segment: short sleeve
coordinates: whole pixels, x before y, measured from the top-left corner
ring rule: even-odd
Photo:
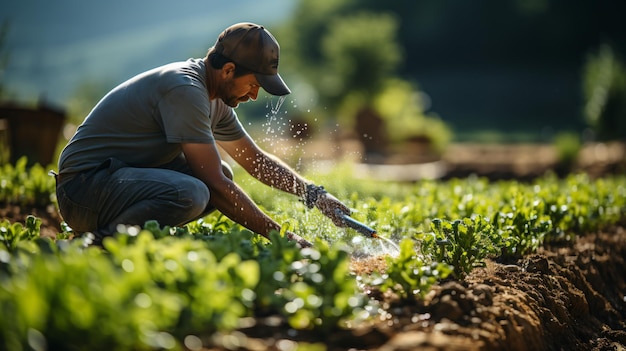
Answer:
[[[168,143],[214,143],[215,141],[211,124],[211,107],[206,92],[192,85],[181,85],[171,90],[164,95],[159,102],[157,108],[156,118],[160,118],[160,122],[163,128]]]

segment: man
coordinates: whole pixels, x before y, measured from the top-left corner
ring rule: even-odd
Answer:
[[[136,76],[113,89],[95,106],[61,153],[57,181],[57,194],[60,211],[67,224],[79,233],[92,232],[98,242],[116,232],[119,224],[142,225],[149,220],[157,220],[161,225],[179,226],[201,217],[216,209],[234,221],[267,238],[272,230],[280,231],[280,225],[265,214],[233,181],[232,171],[221,159],[218,146],[249,173],[265,184],[300,197],[309,208],[317,207],[338,226],[344,226],[340,214],[350,214],[349,208],[318,186],[308,182],[274,156],[260,149],[242,127],[234,110],[240,103],[256,99],[260,87],[272,95],[283,96],[291,92],[278,73],[279,45],[271,33],[261,26],[251,23],[239,23],[225,29],[203,59],[192,59],[159,67]],[[304,247],[311,244],[290,231],[287,236]]]

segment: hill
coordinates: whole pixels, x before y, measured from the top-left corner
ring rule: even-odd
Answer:
[[[290,12],[293,2],[286,0],[273,0],[260,2],[252,0],[235,0],[227,2],[208,2],[200,0],[186,0],[174,3],[166,0],[142,1],[113,0],[105,2],[86,2],[74,0],[62,0],[51,2],[40,0],[26,0],[2,5],[0,21],[9,21],[10,26],[7,41],[9,63],[3,79],[11,97],[19,101],[43,98],[49,102],[62,105],[84,80],[103,81],[112,85],[144,70],[165,63],[204,55],[222,29],[235,22],[250,21],[264,24],[271,28],[272,24],[278,23]]]

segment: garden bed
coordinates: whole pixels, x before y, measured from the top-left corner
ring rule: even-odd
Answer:
[[[290,329],[285,321],[275,316],[248,321],[247,326],[227,335],[216,334],[212,341],[214,350],[291,350],[300,342],[323,344],[329,350],[471,350],[623,350],[626,346],[626,230],[621,226],[599,233],[589,233],[566,245],[542,248],[536,253],[512,262],[487,261],[486,267],[474,269],[465,279],[445,281],[438,285],[422,300],[402,300],[395,296],[364,287],[370,297],[380,302],[381,312],[373,322],[324,335]],[[28,213],[42,218],[42,235],[52,236],[59,231],[60,218],[53,209],[22,209],[13,206],[0,209],[0,217],[10,218],[12,222],[21,221]],[[355,274],[365,275],[385,269],[385,258],[379,256],[352,260],[352,270]]]
[[[281,320],[273,318],[256,321],[249,327],[225,336],[217,336],[214,342],[226,345],[213,350],[229,349],[234,343],[244,350],[288,350],[300,341],[325,344],[328,350],[587,350],[623,350],[626,346],[626,276],[626,229],[619,227],[609,231],[586,235],[571,246],[548,248],[512,263],[488,262],[486,268],[476,269],[462,281],[451,280],[436,286],[423,301],[402,301],[392,296],[382,296],[373,291],[369,294],[381,302],[381,306],[386,312],[372,324],[357,326],[350,330],[322,336],[289,329]],[[382,267],[380,258],[353,261],[353,269],[360,275]]]
[[[621,224],[599,232],[579,233],[575,240],[540,248],[537,252],[515,260],[502,261],[486,260],[485,267],[475,268],[463,279],[445,279],[434,287],[422,300],[418,296],[404,301],[389,291],[382,294],[377,287],[362,286],[363,291],[381,307],[373,320],[342,330],[335,330],[325,333],[292,329],[284,318],[274,315],[246,319],[240,328],[227,334],[216,333],[211,338],[201,340],[213,350],[295,350],[299,345],[308,350],[595,350],[626,350],[626,231],[623,216]],[[0,218],[24,223],[26,216],[33,215],[41,219],[41,236],[53,237],[61,231],[61,219],[52,203],[43,207],[0,204]],[[522,178],[518,172],[507,172],[516,167],[481,170],[476,164],[470,165],[470,160],[487,160],[491,168],[495,162],[493,157],[472,158],[468,156],[455,160],[451,169],[466,171],[471,168],[474,173],[492,178],[510,178],[492,176],[506,174],[513,178]],[[351,271],[357,275],[366,276],[385,271],[387,262],[383,256],[370,256],[351,259]],[[623,172],[624,160],[605,157],[601,167],[596,163],[584,169],[595,176]],[[458,149],[456,154],[459,158],[472,147]],[[514,157],[502,157],[509,160],[520,160]],[[594,155],[603,153],[594,148]]]

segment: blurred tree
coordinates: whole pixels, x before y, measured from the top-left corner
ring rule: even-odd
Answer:
[[[314,86],[323,104],[335,108],[340,105],[347,92],[356,92],[363,95],[367,99],[372,97],[380,87],[384,78],[395,73],[402,60],[402,50],[396,36],[399,23],[395,17],[388,13],[376,13],[359,10],[362,6],[355,0],[302,0],[297,6],[292,19],[280,33],[281,41],[281,49],[288,58],[284,61],[288,66],[285,70],[302,76]]]
[[[399,66],[398,74],[406,79],[418,81],[433,99],[435,108],[447,121],[466,133],[470,130],[495,129],[514,133],[521,129],[531,134],[540,128],[558,129],[562,128],[582,130],[584,123],[580,110],[582,104],[579,86],[581,80],[580,69],[587,51],[605,41],[612,42],[615,53],[626,55],[626,22],[622,18],[626,10],[626,1],[582,1],[573,3],[567,0],[478,0],[469,2],[462,0],[398,0],[392,1],[362,0],[357,3],[350,2],[343,13],[357,10],[378,13],[391,13],[396,16],[399,25],[397,39],[404,52],[405,64]]]
[[[583,88],[585,103],[584,115],[596,134],[598,140],[626,140],[626,67],[610,46],[605,44],[595,53],[590,55],[585,66]]]
[[[317,81],[320,92],[332,102],[341,102],[346,93],[362,95],[363,103],[371,101],[382,88],[383,82],[389,77],[394,75],[402,59],[401,49],[396,40],[397,22],[393,16],[386,14],[375,14],[364,12],[358,14],[332,19],[329,24],[329,30],[322,40],[321,52],[323,56],[321,78]]]
[[[398,16],[387,11],[369,11],[359,2],[349,0],[327,1],[302,0],[296,8],[294,19],[281,34],[281,40],[291,63],[298,67],[291,72],[299,74],[312,85],[319,98],[319,103],[333,119],[341,119],[342,125],[353,129],[357,138],[361,141],[369,158],[386,154],[389,142],[399,142],[416,134],[427,135],[424,117],[421,101],[408,97],[421,95],[416,86],[396,77],[398,70],[404,60],[404,54],[397,37],[399,25]],[[392,105],[393,95],[385,92],[410,89],[401,93],[408,98],[395,102],[408,104],[401,123],[390,122],[392,118],[385,118],[380,107]],[[438,139],[442,142],[448,138],[444,131]],[[375,103],[392,97],[389,103]],[[441,120],[437,120],[438,125],[445,125]],[[393,90],[394,84],[401,88]],[[410,129],[403,122],[410,123]],[[446,128],[432,128],[439,131]],[[411,132],[405,133],[395,128]]]
[[[358,33],[345,23],[365,14],[392,18],[394,23],[393,41],[400,49],[401,59],[387,75],[401,77],[407,81],[417,81],[435,101],[434,107],[448,123],[454,124],[459,132],[471,133],[486,129],[514,133],[519,131],[540,137],[536,131],[542,128],[557,131],[561,129],[583,130],[585,124],[579,109],[583,103],[579,88],[582,78],[580,70],[587,52],[605,41],[612,42],[615,54],[626,55],[626,22],[621,19],[626,10],[626,1],[585,1],[573,3],[567,0],[478,0],[469,2],[464,0],[401,0],[389,1],[367,0],[300,0],[284,30],[279,33],[284,57],[281,68],[292,82],[297,82],[294,96],[306,86],[313,101],[334,119],[338,107],[347,112],[345,105],[358,105],[369,98],[373,92],[364,87],[358,92],[362,83],[380,71],[363,73],[359,80],[349,76],[351,69],[364,62],[348,62],[348,54],[358,56],[358,60],[367,60],[364,48],[358,48],[359,43],[373,42],[380,28],[370,25]],[[353,43],[341,38],[355,35]]]
[[[333,19],[344,15],[350,12],[356,2],[355,0],[300,0],[296,6],[293,14],[279,33],[281,45],[281,56],[290,57],[285,63],[299,72],[307,74],[309,76],[314,76],[320,71],[314,67],[322,60],[321,42],[329,29],[329,22]]]
[[[450,128],[435,113],[428,113],[424,110],[429,104],[427,95],[421,92],[416,85],[401,79],[390,79],[383,85],[383,89],[374,99],[373,104],[385,122],[390,132],[389,138],[391,143],[402,147],[405,141],[412,141],[421,140],[430,148],[429,152],[440,155],[451,140],[452,136]]]

